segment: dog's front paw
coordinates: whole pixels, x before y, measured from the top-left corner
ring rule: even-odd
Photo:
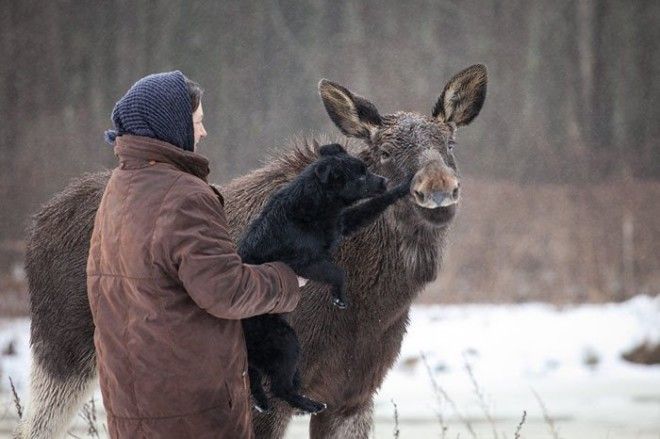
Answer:
[[[348,306],[347,300],[336,297],[334,297],[332,301],[333,305],[334,305],[340,309],[346,309]]]
[[[405,179],[404,182],[401,183],[394,188],[393,191],[396,195],[402,197],[407,195],[410,193],[413,177],[414,179],[414,174],[410,173]]]

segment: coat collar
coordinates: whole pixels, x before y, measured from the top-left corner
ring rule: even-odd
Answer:
[[[207,182],[207,177],[209,173],[209,162],[207,158],[199,154],[181,149],[169,143],[160,140],[142,136],[124,134],[116,138],[114,150],[116,155],[119,159],[120,163],[127,163],[131,161],[148,162],[152,161],[166,163],[173,165],[183,171],[196,176]]]

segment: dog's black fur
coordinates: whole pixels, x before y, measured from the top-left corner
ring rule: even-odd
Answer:
[[[341,145],[331,144],[320,147],[320,158],[302,171],[300,175],[276,193],[266,204],[261,213],[248,227],[238,245],[238,252],[244,263],[257,264],[274,261],[284,261],[300,276],[311,280],[332,284],[333,304],[342,309],[346,307],[344,270],[332,262],[332,252],[338,245],[342,237],[350,234],[374,221],[387,207],[410,192],[410,179],[386,193],[386,179],[369,171],[361,160],[348,154]],[[242,320],[247,345],[251,386],[256,408],[261,411],[269,410],[268,400],[262,386],[262,373],[270,378],[271,392],[294,407],[305,412],[317,413],[326,408],[324,404],[299,395],[300,379],[297,365],[300,347],[296,333],[280,314],[266,314]],[[370,200],[354,205],[358,201],[366,198]]]

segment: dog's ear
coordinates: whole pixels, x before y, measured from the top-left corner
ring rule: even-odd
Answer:
[[[315,167],[314,171],[316,176],[322,184],[327,184],[331,177],[332,173],[332,168],[331,164],[327,163],[326,161],[322,161]]]
[[[330,156],[340,154],[346,154],[346,150],[339,144],[335,143],[331,144],[329,144],[321,146],[319,150],[319,154],[322,156]]]

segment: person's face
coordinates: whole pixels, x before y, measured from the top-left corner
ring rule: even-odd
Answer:
[[[202,139],[208,135],[203,125],[203,115],[204,117],[203,109],[201,101],[196,111],[192,115],[193,120],[194,134],[194,139],[195,147],[197,147],[198,142]]]

